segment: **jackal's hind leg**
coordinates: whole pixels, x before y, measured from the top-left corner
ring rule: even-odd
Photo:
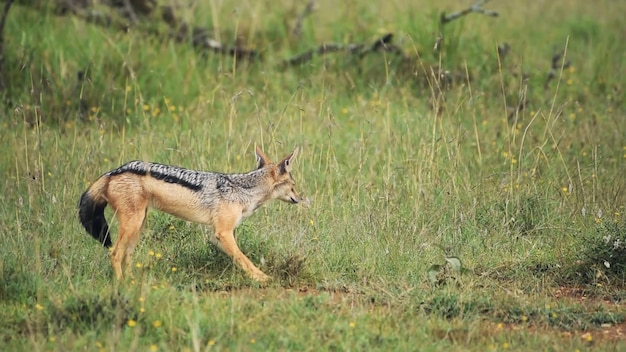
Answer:
[[[127,271],[130,270],[132,265],[134,252],[138,244],[146,221],[147,209],[144,212],[142,219],[141,224],[138,230],[136,231],[134,236],[130,236],[127,245],[124,258],[123,259],[122,265]]]
[[[270,280],[271,278],[254,265],[244,253],[242,253],[235,240],[234,233],[235,222],[225,221],[218,221],[215,227],[215,232],[214,237],[212,240],[218,247],[221,250],[231,257],[237,266],[244,270],[251,278],[259,282],[264,283]]]
[[[110,256],[116,278],[119,280],[123,279],[125,271],[131,271],[133,253],[140,239],[140,234],[143,228],[145,221],[147,209],[147,202],[145,202],[145,206],[141,207],[139,203],[139,209],[135,208],[126,212],[124,209],[116,209],[119,222],[119,234],[113,250]]]

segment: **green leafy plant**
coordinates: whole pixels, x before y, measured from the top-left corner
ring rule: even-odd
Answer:
[[[582,251],[581,259],[583,258],[581,265],[588,274],[584,276],[594,280],[601,278],[622,280],[626,274],[626,221],[623,220],[619,221],[610,221],[600,222],[596,230],[586,237]]]
[[[471,270],[464,268],[461,260],[455,256],[450,256],[446,254],[444,258],[444,264],[434,264],[427,270],[427,276],[429,281],[432,286],[437,286],[444,285],[450,282],[459,284],[460,276],[471,272]],[[444,249],[444,253],[448,251]]]

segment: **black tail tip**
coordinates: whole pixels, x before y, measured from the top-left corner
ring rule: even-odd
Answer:
[[[79,218],[83,226],[90,235],[104,246],[107,247],[111,247],[112,243],[109,232],[108,224],[104,215],[104,210],[107,204],[107,203],[99,204],[85,192],[81,197],[79,204]]]
[[[109,233],[108,228],[107,226],[106,233],[104,234],[104,238],[100,237],[99,236],[98,240],[103,246],[108,248],[112,247],[112,242]]]

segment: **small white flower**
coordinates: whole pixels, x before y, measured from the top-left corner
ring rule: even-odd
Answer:
[[[613,248],[614,250],[618,250],[618,249],[622,248],[622,243],[620,239],[619,238],[615,240],[613,244]]]

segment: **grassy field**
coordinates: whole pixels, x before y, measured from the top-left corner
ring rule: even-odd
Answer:
[[[464,351],[545,350],[549,351],[620,350],[626,349],[626,103],[625,1],[488,2],[483,8],[499,11],[499,18],[473,13],[440,27],[440,13],[458,11],[472,3],[463,1],[319,1],[303,22],[300,37],[292,31],[305,2],[282,1],[208,1],[176,9],[189,24],[211,28],[214,39],[259,51],[263,58],[252,62],[214,53],[200,53],[189,45],[145,33],[165,30],[149,20],[128,32],[87,23],[83,19],[16,4],[7,17],[4,46],[6,87],[0,115],[0,334],[0,350],[198,351],[213,350],[377,350]],[[87,235],[76,217],[79,196],[99,175],[129,160],[142,159],[209,171],[240,172],[253,169],[255,142],[275,160],[300,147],[293,174],[300,192],[310,200],[310,207],[271,203],[258,211],[237,229],[238,244],[250,258],[275,279],[265,287],[252,282],[207,240],[209,229],[152,211],[135,257],[134,280],[115,284],[107,250]],[[285,67],[284,60],[326,42],[370,44],[388,32],[402,52],[380,51],[359,55],[341,51],[315,57],[299,66]],[[436,51],[434,45],[441,33],[444,37]],[[507,42],[508,54],[497,56]]]

